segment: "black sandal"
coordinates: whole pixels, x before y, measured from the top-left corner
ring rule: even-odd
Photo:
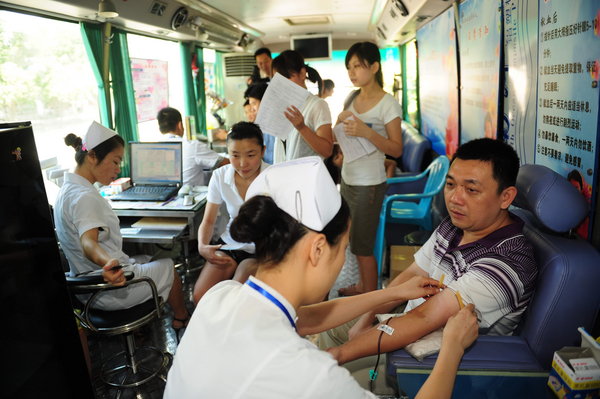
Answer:
[[[173,322],[177,321],[178,322],[182,324],[182,326],[177,328],[172,325],[173,330],[175,331],[177,342],[179,344],[184,333],[188,325],[191,318],[191,314],[188,312],[187,316],[185,319],[181,319],[173,317]]]

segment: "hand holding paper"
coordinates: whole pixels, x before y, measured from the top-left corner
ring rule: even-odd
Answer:
[[[296,130],[300,130],[304,125],[304,118],[300,110],[294,106],[293,105],[289,107],[284,111],[284,113],[285,117],[290,121]]]
[[[348,163],[362,157],[370,154],[376,151],[376,147],[368,140],[361,137],[353,137],[346,134],[344,127],[345,127],[344,123],[340,123],[334,127],[333,131],[337,141],[344,155],[344,162]],[[354,117],[350,112],[350,115],[344,122],[349,119],[354,118]]]

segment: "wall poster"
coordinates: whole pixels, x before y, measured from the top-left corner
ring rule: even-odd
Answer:
[[[497,134],[501,40],[501,4],[499,0],[467,0],[459,5],[459,48],[461,92],[460,110],[461,120],[461,144],[477,138],[486,137],[496,138]]]
[[[538,45],[537,41],[538,33],[538,7],[537,0],[503,0],[504,32],[504,66],[505,86],[503,91],[504,105],[504,114],[501,119],[502,125],[503,140],[512,146],[518,153],[521,164],[534,163],[537,101],[537,78],[538,70],[537,63]]]
[[[156,119],[157,111],[169,105],[168,74],[168,62],[164,61],[147,59],[131,58],[131,67],[135,97],[138,123]]]
[[[454,7],[450,8],[417,31],[417,41],[419,52],[418,58],[420,81],[419,93],[421,117],[421,131],[432,143],[433,150],[439,154],[451,157],[458,147],[458,86],[455,24],[454,19]]]
[[[569,2],[554,0],[539,0],[538,105],[535,158],[535,163],[547,166],[570,180],[590,202],[594,191],[595,171],[598,162],[594,155],[597,151],[599,91],[598,84],[600,69],[600,3],[596,0],[582,0],[575,2]],[[589,232],[589,217],[577,228],[577,233],[587,239]]]

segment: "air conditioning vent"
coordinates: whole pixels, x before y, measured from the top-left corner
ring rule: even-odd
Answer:
[[[234,77],[245,76],[249,77],[252,73],[255,65],[255,60],[253,55],[249,54],[247,55],[232,55],[224,57],[225,65],[225,73],[226,77]]]
[[[150,13],[158,16],[162,16],[167,8],[167,4],[159,1],[154,1],[151,5]]]

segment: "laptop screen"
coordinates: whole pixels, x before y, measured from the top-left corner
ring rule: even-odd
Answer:
[[[130,142],[131,166],[131,177],[134,184],[141,185],[175,185],[182,182],[182,142]]]

